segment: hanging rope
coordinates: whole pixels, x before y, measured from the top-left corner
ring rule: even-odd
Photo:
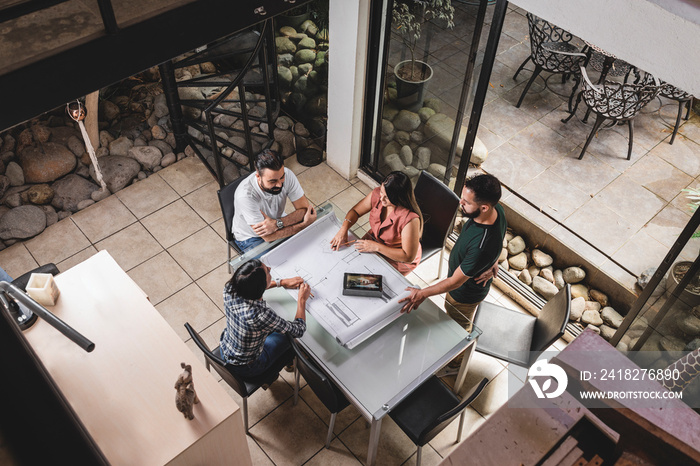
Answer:
[[[107,186],[103,179],[102,173],[93,147],[85,127],[83,120],[85,119],[87,112],[85,108],[79,100],[75,100],[77,101],[68,103],[66,108],[67,112],[72,119],[77,122],[80,128],[83,139],[92,163],[95,169],[96,177],[103,191],[107,191]]]

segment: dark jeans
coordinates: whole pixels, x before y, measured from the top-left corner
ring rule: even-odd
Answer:
[[[286,365],[287,361],[279,361],[279,359],[290,354],[291,346],[287,336],[280,333],[274,332],[267,337],[264,343],[263,351],[256,360],[244,365],[238,365],[226,364],[226,368],[233,373],[244,378],[253,377],[262,374],[271,367],[284,362]]]
[[[236,245],[245,253],[247,250],[251,249],[265,241],[260,237],[253,237],[246,240],[241,241],[235,240]]]

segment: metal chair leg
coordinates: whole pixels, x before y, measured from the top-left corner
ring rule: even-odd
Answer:
[[[246,434],[248,434],[249,429],[248,420],[248,410],[247,397],[243,397],[242,402],[243,400],[243,410],[244,426]]]
[[[232,274],[232,268],[230,263],[231,261],[231,247],[229,243],[227,250],[228,248],[228,258],[227,262],[229,274]]]
[[[422,447],[420,446],[417,447],[416,462],[416,466],[420,466],[422,457]]]
[[[575,114],[580,103],[582,96],[583,91],[581,91],[580,93],[579,91],[573,110],[570,109],[570,113],[568,117],[564,119],[561,120],[562,123],[568,123],[568,122]],[[573,92],[572,95],[573,97]]]
[[[529,89],[534,81],[540,73],[542,69],[541,67],[536,65],[533,73],[530,79],[526,85],[521,95],[517,104],[516,103],[516,108],[520,107],[523,100]]]
[[[679,106],[676,120],[674,128],[671,139],[669,143],[670,144],[672,145],[673,143],[679,128],[682,115],[683,111],[684,103],[683,101],[679,101]]]
[[[444,250],[444,246],[443,244],[443,249],[441,249],[440,254],[438,270],[438,274],[437,279],[440,279],[443,265]]]
[[[693,97],[692,95],[686,103],[687,105],[687,111],[686,115],[684,119],[688,121],[689,117],[693,101]]]
[[[329,448],[333,435],[334,426],[337,414],[338,413],[333,413],[332,412],[331,417],[329,424],[329,428],[326,441],[325,448]]]
[[[517,70],[513,77],[513,80],[515,80],[520,72],[524,67],[527,62],[531,60],[531,56],[527,57],[529,58],[526,58]]]
[[[300,378],[300,374],[298,368],[299,366],[297,357],[295,357],[294,368],[295,385],[294,388],[294,398],[293,405],[296,406],[298,401],[299,386]]]
[[[633,143],[633,136],[634,132],[633,127],[633,119],[630,119],[629,121],[628,119],[629,137],[629,138],[627,160],[630,160],[631,158]]]
[[[601,115],[597,115],[596,121],[593,127],[591,132],[588,137],[580,155],[578,159],[581,160],[583,157],[587,148],[592,140],[597,131],[600,127],[602,123],[606,118]]]
[[[466,409],[465,409],[460,416],[460,420],[459,425],[456,442],[454,443],[459,443],[461,440],[463,429],[465,418],[466,413]]]

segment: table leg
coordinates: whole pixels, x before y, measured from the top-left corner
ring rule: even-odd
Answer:
[[[377,451],[379,440],[382,419],[377,419],[373,418],[371,422],[370,434],[368,450],[367,459],[367,466],[373,466],[376,460]]]
[[[461,364],[455,381],[454,390],[455,393],[459,393],[466,378],[467,371],[469,363],[476,345],[476,342],[472,342],[465,350]]]

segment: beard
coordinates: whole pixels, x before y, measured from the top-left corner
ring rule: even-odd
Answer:
[[[266,192],[271,194],[276,195],[280,194],[282,190],[282,187],[264,188],[266,187],[261,186],[261,189]]]
[[[477,218],[480,214],[481,213],[480,210],[476,210],[472,212],[466,212],[462,206],[461,209],[461,210],[464,217],[472,219]]]

